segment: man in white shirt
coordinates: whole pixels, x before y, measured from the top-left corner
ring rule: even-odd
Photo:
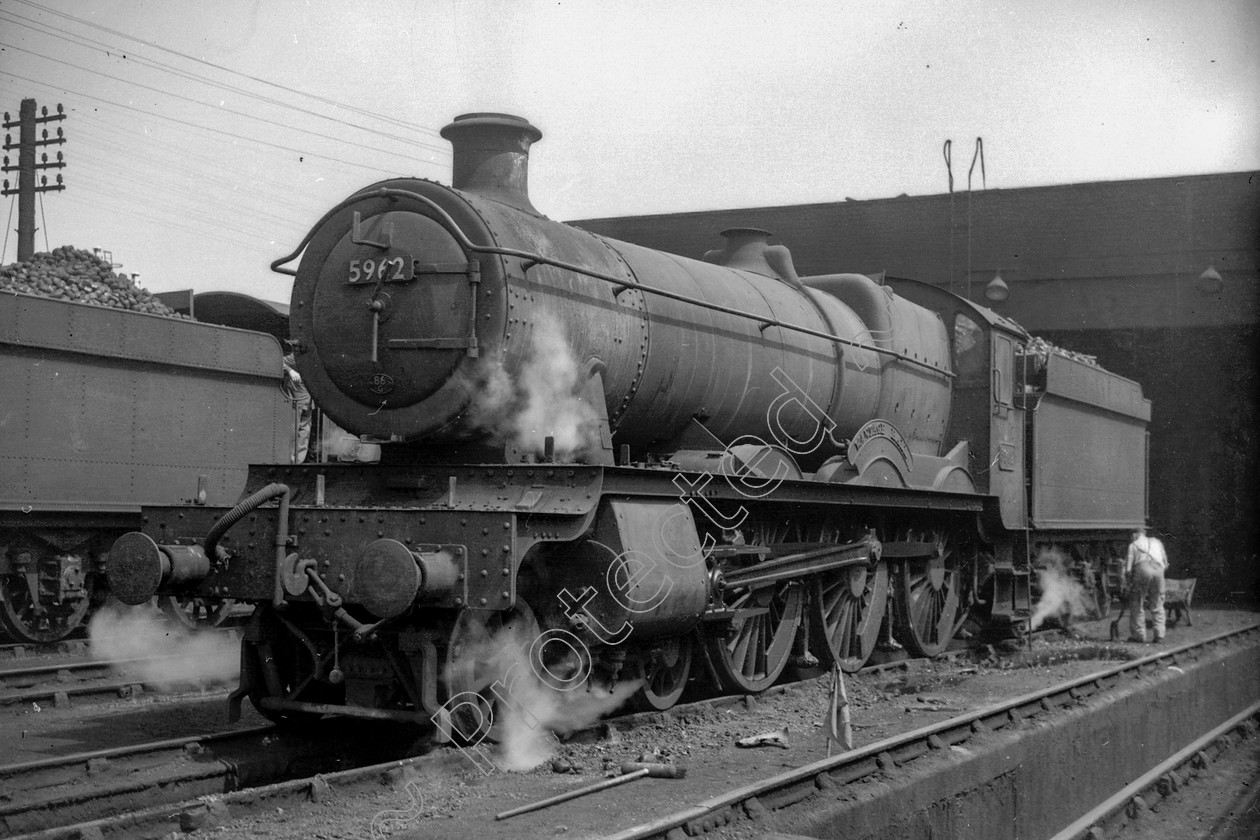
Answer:
[[[1128,587],[1130,618],[1130,642],[1146,643],[1146,627],[1144,605],[1152,612],[1154,627],[1154,641],[1157,645],[1163,641],[1165,633],[1166,615],[1164,606],[1165,592],[1164,571],[1168,564],[1167,556],[1162,542],[1156,537],[1147,536],[1143,526],[1133,530],[1133,540],[1129,546],[1125,566],[1125,581]]]

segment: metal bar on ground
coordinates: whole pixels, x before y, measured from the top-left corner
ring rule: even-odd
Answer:
[[[505,811],[496,815],[495,819],[500,820],[539,809],[587,794],[599,791],[647,776],[651,771],[647,767],[630,773],[603,780],[597,783],[570,791],[533,803]]]

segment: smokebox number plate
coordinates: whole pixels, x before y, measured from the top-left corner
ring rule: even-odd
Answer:
[[[411,281],[414,275],[414,261],[409,254],[376,259],[358,259],[350,261],[348,267],[348,284],[378,283],[401,283]]]

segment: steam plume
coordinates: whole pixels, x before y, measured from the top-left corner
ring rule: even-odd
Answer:
[[[96,660],[142,659],[146,661],[125,665],[125,673],[164,690],[193,687],[210,683],[231,683],[239,674],[239,647],[234,640],[220,632],[195,632],[175,625],[163,619],[159,613],[148,607],[131,608],[110,604],[96,613],[88,625],[91,655]]]
[[[514,380],[498,361],[490,361],[483,368],[476,386],[478,396],[470,415],[471,424],[528,452],[543,453],[545,437],[554,437],[556,453],[563,456],[578,455],[596,446],[600,414],[582,393],[584,382],[581,369],[568,344],[562,323],[545,311],[533,323],[528,354]]]
[[[1038,571],[1041,594],[1031,619],[1030,628],[1035,630],[1048,618],[1065,616],[1069,618],[1088,615],[1088,600],[1081,584],[1067,573],[1064,555],[1055,548],[1041,551],[1037,562],[1041,567]]]
[[[476,674],[479,689],[491,698],[499,697],[493,708],[494,722],[490,738],[498,743],[493,755],[497,766],[504,771],[526,771],[538,766],[553,756],[559,743],[557,738],[594,723],[624,704],[638,688],[642,681],[619,682],[611,691],[580,678],[589,672],[589,657],[568,662],[548,661],[546,670],[537,659],[531,661],[531,645],[535,640],[528,629],[517,626],[464,646],[462,661],[451,666],[444,675],[448,681]],[[557,682],[573,687],[569,691],[554,687]],[[485,691],[492,683],[499,687],[495,693]],[[542,656],[535,645],[534,656]]]

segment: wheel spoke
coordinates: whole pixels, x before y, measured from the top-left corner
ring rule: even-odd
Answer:
[[[748,646],[745,652],[743,673],[745,677],[754,678],[760,674],[765,664],[765,656],[771,642],[771,638],[769,634],[769,623],[767,619],[759,616],[753,621],[754,629],[749,638],[754,642]]]
[[[210,601],[199,597],[174,595],[158,597],[158,605],[164,614],[178,625],[192,629],[207,627],[215,627],[221,625],[228,616],[235,603],[232,599]]]
[[[30,589],[25,578],[18,575],[0,576],[0,587],[4,588],[0,596],[0,626],[17,641],[37,643],[55,642],[65,638],[81,625],[91,601],[86,592],[81,597],[60,602],[49,600],[42,604],[43,610],[37,610],[30,596]],[[40,560],[41,573],[47,571],[47,561]],[[91,586],[90,576],[86,585]]]
[[[843,568],[822,573],[815,577],[809,606],[810,628],[809,641],[811,651],[827,669],[838,663],[843,670],[851,673],[861,668],[873,652],[886,609],[888,589],[888,566],[881,562],[870,568]]]
[[[926,561],[909,559],[903,561],[898,576],[900,582],[896,589],[895,629],[898,639],[915,655],[931,657],[939,654],[945,649],[961,622],[959,614],[958,569],[959,559],[948,545],[938,536],[937,541],[937,553]]]
[[[766,591],[731,593],[727,608],[752,607],[769,600],[767,612],[735,620],[729,638],[719,630],[704,637],[705,652],[723,689],[744,693],[756,693],[772,685],[787,664],[791,651],[791,646],[800,618],[803,596],[800,586],[793,583],[777,584],[772,594]]]

